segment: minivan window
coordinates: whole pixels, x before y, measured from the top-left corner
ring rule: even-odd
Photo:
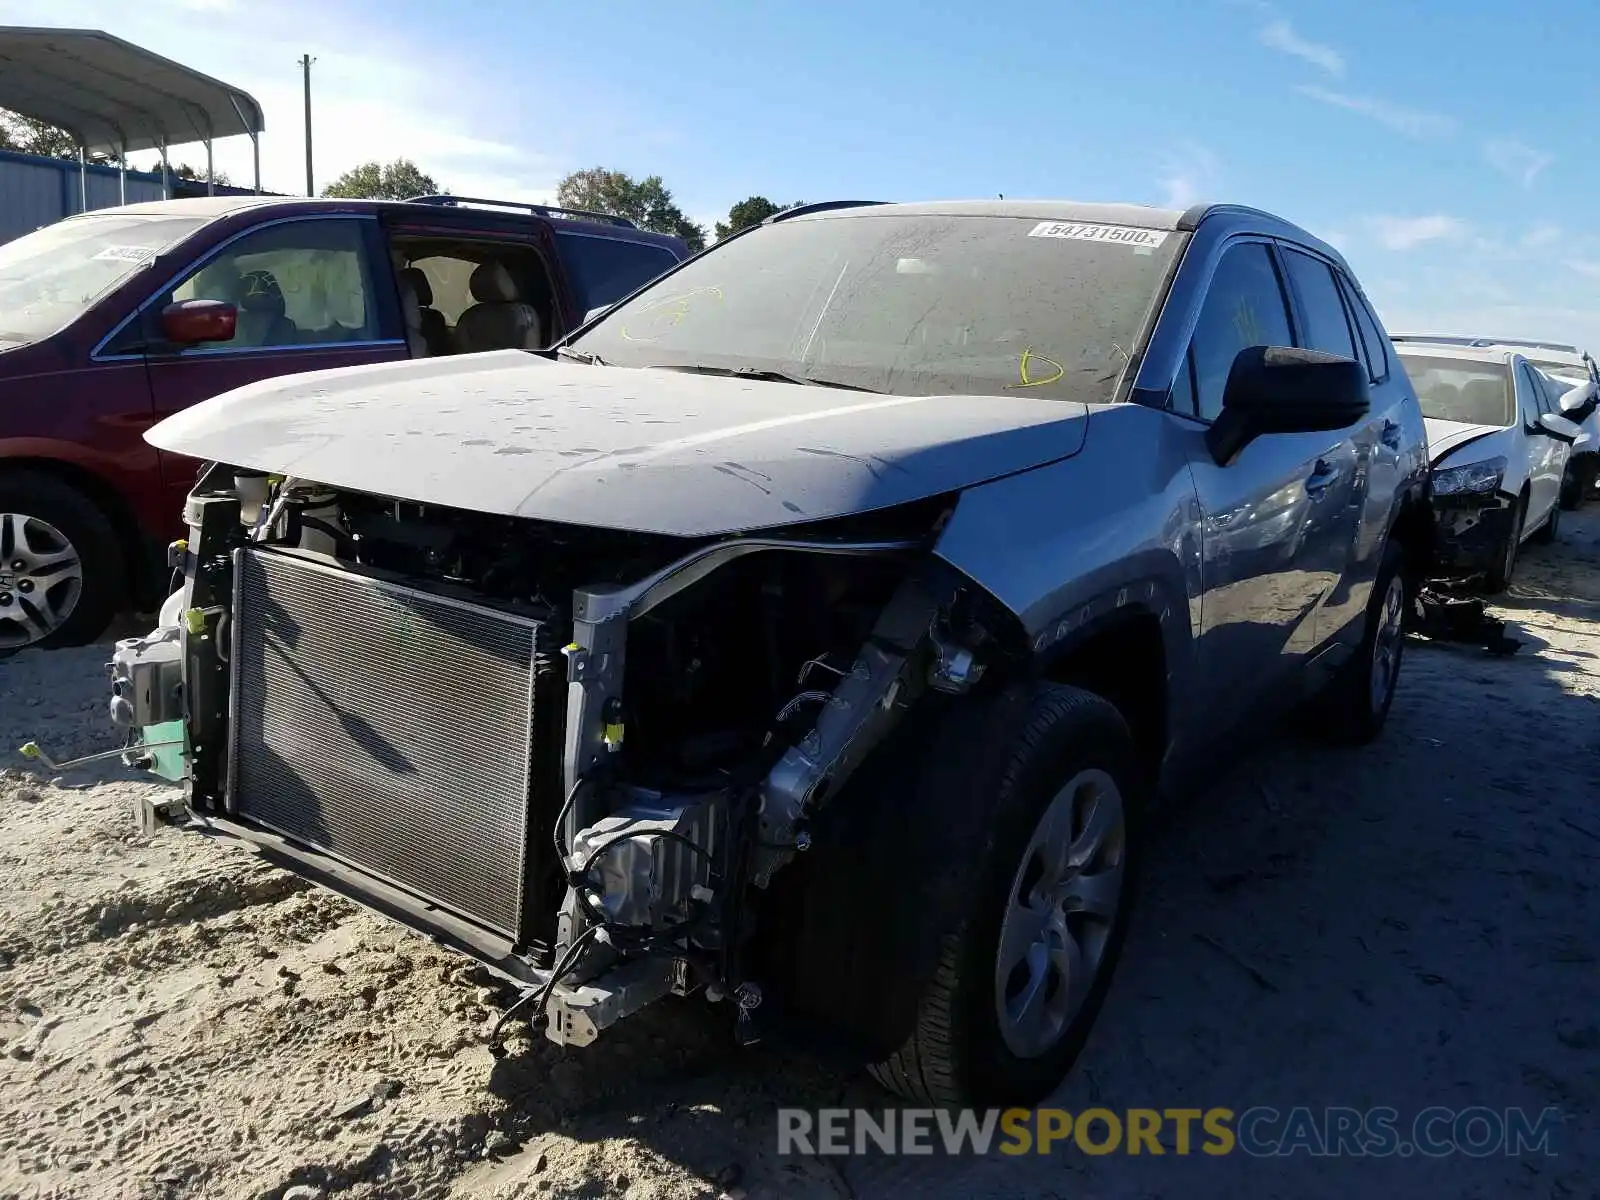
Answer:
[[[48,336],[70,323],[160,254],[204,226],[210,218],[119,214],[85,216],[61,221],[0,245],[0,341],[26,343]]]
[[[664,247],[560,229],[558,225],[556,235],[561,257],[577,300],[579,316],[595,308],[613,304],[672,267],[680,260]]]
[[[1504,427],[1513,424],[1513,404],[1508,370],[1493,363],[1400,353],[1399,357],[1417,395],[1424,417],[1460,423]]]
[[[898,395],[967,394],[1109,401],[1185,235],[1174,232],[1004,216],[849,213],[791,220],[763,227],[718,246],[609,312],[570,346],[612,365],[697,367],[720,371],[770,372]]]
[[[238,308],[237,332],[230,342],[209,344],[214,348],[258,348],[315,345],[376,339],[379,335],[361,222],[347,219],[305,219],[265,225],[233,241],[159,300],[158,308],[175,301],[209,299],[225,301]]]

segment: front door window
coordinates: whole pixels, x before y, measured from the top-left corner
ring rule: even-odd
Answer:
[[[172,302],[201,299],[225,301],[238,309],[236,335],[231,341],[205,343],[203,348],[252,350],[373,341],[380,337],[362,226],[354,220],[314,219],[267,225],[232,242],[153,304],[155,314]]]

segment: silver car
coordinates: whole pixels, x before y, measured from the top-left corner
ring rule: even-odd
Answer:
[[[559,1043],[581,1045],[669,992],[723,1002],[742,1041],[801,1032],[839,1038],[892,1089],[923,1102],[1031,1103],[1057,1086],[1089,1033],[1125,935],[1147,815],[1274,715],[1296,709],[1328,738],[1360,744],[1382,730],[1400,669],[1402,619],[1431,544],[1423,415],[1385,332],[1340,255],[1286,221],[1246,208],[969,202],[806,205],[720,243],[596,317],[550,353],[504,351],[303,374],[249,385],[167,419],[147,435],[158,448],[207,460],[172,560],[184,577],[154,632],[115,651],[112,716],[137,734],[130,758],[184,787],[142,817],[252,842],[277,862],[476,958],[524,990],[513,1008]]]

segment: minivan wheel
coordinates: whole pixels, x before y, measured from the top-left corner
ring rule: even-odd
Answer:
[[[1139,828],[1139,773],[1133,739],[1120,713],[1101,697],[1075,687],[1040,684],[1021,728],[1013,733],[1005,768],[993,782],[995,823],[982,855],[978,884],[962,922],[943,939],[938,966],[922,997],[913,1034],[891,1057],[868,1068],[880,1083],[910,1100],[930,1104],[1029,1105],[1053,1092],[1076,1059],[1103,1003],[1126,932],[1133,899]]]
[[[94,639],[107,628],[124,584],[124,558],[113,529],[98,507],[76,490],[49,475],[25,470],[0,476],[0,655],[26,648],[79,645]]]

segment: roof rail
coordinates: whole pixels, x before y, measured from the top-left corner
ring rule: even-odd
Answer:
[[[628,218],[594,211],[528,203],[439,194],[426,194],[407,198],[406,202],[445,207],[473,205],[514,209],[543,217],[575,218],[610,224],[627,228],[638,229],[636,223]]]
[[[1398,334],[1391,334],[1390,341],[1395,342],[1418,342],[1436,344],[1471,346],[1494,343],[1470,336],[1410,333]]]
[[[762,223],[773,223],[792,218],[830,210],[863,206],[874,206],[889,203],[884,201],[866,200],[835,200],[801,204],[779,212],[765,219]]]
[[[1576,354],[1581,352],[1572,344],[1520,339],[1491,337],[1406,333],[1391,335],[1391,342],[1416,342],[1484,348],[1498,346],[1548,350]]]
[[[1529,340],[1498,338],[1481,338],[1473,343],[1480,346],[1499,345],[1514,347],[1547,350],[1578,354],[1578,348],[1571,344]]]

